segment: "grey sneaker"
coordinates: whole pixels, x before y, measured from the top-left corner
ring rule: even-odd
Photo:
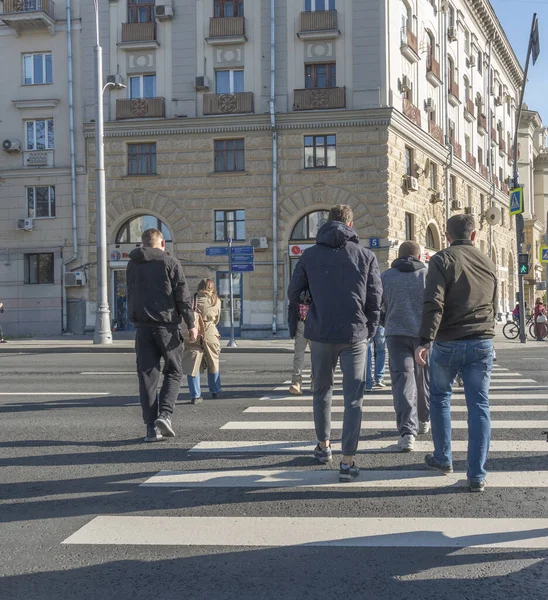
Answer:
[[[314,450],[314,458],[321,464],[326,464],[332,460],[332,451],[331,446],[324,449],[318,444]]]
[[[432,469],[440,471],[445,474],[453,472],[453,468],[452,464],[445,465],[437,461],[432,454],[427,454],[424,459],[427,466]]]
[[[201,397],[193,398],[191,400],[191,404],[196,405],[194,404],[199,404],[203,403],[203,397],[199,396]]]
[[[159,431],[154,425],[147,425],[147,433],[144,439],[145,443],[152,443],[159,442],[167,440]]]
[[[426,434],[430,432],[431,428],[430,421],[422,422],[423,421],[419,422],[419,426],[418,433],[422,435],[422,434]]]
[[[156,428],[157,428],[162,436],[167,437],[175,437],[175,432],[171,424],[171,419],[168,415],[162,414],[156,419],[155,424]]]
[[[414,450],[415,438],[412,434],[406,434],[401,436],[398,442],[398,449],[402,452],[410,452]]]
[[[382,379],[376,382],[374,387],[381,388],[385,388],[386,386],[386,385]]]
[[[344,483],[349,482],[358,477],[360,472],[358,468],[354,462],[351,466],[346,465],[345,467],[341,462],[340,466],[339,477],[339,481]]]
[[[471,492],[484,492],[485,490],[486,484],[485,480],[470,480],[469,478],[468,482],[469,488]]]

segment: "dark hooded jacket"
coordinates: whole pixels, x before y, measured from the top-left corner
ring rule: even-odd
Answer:
[[[427,272],[426,265],[416,258],[411,256],[396,259],[388,270],[384,271],[381,276],[383,288],[383,303],[386,311],[385,336],[406,336],[418,338],[421,323],[424,292]]]
[[[312,300],[305,327],[305,338],[315,342],[343,344],[361,342],[373,336],[379,321],[382,293],[379,269],[375,255],[369,250],[360,245],[358,236],[352,228],[339,221],[330,221],[321,227],[316,238],[316,245],[306,250],[301,257],[294,271],[288,291],[289,302],[298,304],[301,291],[310,290]]]
[[[143,247],[134,249],[130,254],[130,260],[127,267],[128,310],[129,319],[136,327],[157,326],[176,328],[180,325],[183,319],[189,328],[194,328],[194,312],[192,308],[192,300],[180,262],[158,248]]]

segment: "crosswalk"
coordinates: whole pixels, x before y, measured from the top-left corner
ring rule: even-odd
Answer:
[[[366,493],[387,494],[424,494],[425,500],[432,492],[467,493],[465,462],[467,447],[466,403],[463,390],[456,387],[452,402],[453,447],[455,472],[447,475],[426,470],[422,461],[423,454],[432,450],[431,435],[418,436],[413,454],[401,454],[398,450],[389,374],[385,379],[388,387],[365,394],[362,429],[357,461],[362,470],[358,479],[350,483],[339,483],[336,456],[332,466],[316,466],[311,456],[314,446],[312,397],[309,393],[310,371],[305,372],[302,397],[289,395],[287,382],[243,409],[240,419],[228,421],[219,427],[217,439],[199,441],[188,452],[196,462],[196,468],[160,471],[142,482],[141,489],[157,489],[158,493],[215,494],[227,489],[231,494],[261,493],[263,502],[273,493],[279,509],[262,516],[260,504],[252,514],[200,515],[196,516],[128,515],[96,517],[65,540],[64,544],[205,546],[222,547],[286,547],[290,546],[500,548],[548,549],[548,518],[491,517],[489,511],[489,491],[497,495],[519,491],[525,494],[548,490],[547,442],[541,434],[548,429],[548,387],[497,365],[494,370],[490,398],[492,405],[492,438],[487,493],[470,497],[478,510],[462,510],[453,515],[423,514],[404,518],[387,510],[381,515],[367,516],[368,506],[364,500],[356,514],[337,517],[337,499],[341,493],[354,494],[357,502]],[[306,515],[293,508],[298,501],[313,502],[321,489],[323,502],[331,503],[332,510],[328,516]],[[336,373],[333,401],[333,419],[343,413],[342,376]],[[341,420],[332,420],[334,455],[340,454]],[[276,464],[271,461],[278,455],[284,458]]]

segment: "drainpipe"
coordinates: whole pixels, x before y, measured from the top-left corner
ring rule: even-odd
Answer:
[[[490,39],[488,49],[489,56],[488,63],[488,71],[486,100],[488,103],[488,113],[487,117],[488,127],[488,150],[490,191],[489,206],[491,208],[495,205],[494,198],[495,200],[494,170],[494,162],[493,157],[494,153],[492,147],[492,140],[491,138],[493,126],[493,114],[491,102],[491,87],[495,85],[491,73],[492,47],[492,39]],[[492,260],[493,256],[494,231],[493,225],[490,224],[489,229],[489,256]]]
[[[64,333],[67,328],[67,302],[65,282],[65,267],[77,258],[78,248],[76,189],[75,145],[74,113],[73,90],[74,86],[73,79],[73,62],[72,41],[71,18],[71,1],[67,0],[66,9],[67,31],[67,51],[68,73],[68,86],[69,120],[70,156],[71,183],[72,228],[73,240],[73,254],[69,259],[63,262],[62,273],[63,320],[62,326]]]
[[[451,216],[451,208],[450,204],[451,200],[449,196],[449,172],[453,165],[453,148],[449,136],[449,102],[448,98],[449,92],[448,65],[448,45],[447,4],[443,10],[442,44],[441,48],[443,55],[444,93],[445,141],[445,145],[448,150],[448,154],[445,165],[445,206],[446,222]]]
[[[270,114],[272,134],[272,216],[273,254],[273,302],[272,325],[272,334],[276,336],[277,330],[278,290],[278,221],[277,208],[278,186],[278,145],[276,121],[275,108],[275,14],[275,0],[270,0],[270,31],[271,41],[270,104]]]

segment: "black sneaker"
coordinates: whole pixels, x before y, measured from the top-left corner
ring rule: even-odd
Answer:
[[[468,482],[469,488],[471,492],[484,492],[485,490],[486,484],[485,480],[468,480]]]
[[[343,463],[340,463],[339,480],[341,482],[350,482],[354,479],[358,477],[360,472],[358,468],[354,462],[351,466],[343,466]]]
[[[326,464],[332,460],[332,451],[331,446],[324,449],[318,444],[314,451],[314,456],[317,461],[321,464]]]
[[[201,397],[193,398],[191,400],[191,404],[196,405],[194,404],[199,404],[203,402],[203,397],[199,396]]]
[[[453,468],[452,464],[445,465],[437,461],[432,454],[427,454],[424,459],[427,466],[432,469],[440,471],[445,474],[453,472]]]
[[[152,443],[156,442],[165,441],[166,439],[154,425],[147,425],[147,433],[144,439],[145,443]]]
[[[155,420],[155,425],[158,430],[163,437],[175,437],[175,432],[171,424],[171,419],[168,415],[162,414]]]
[[[222,389],[221,391],[214,393],[212,393],[212,398],[214,399],[218,399],[222,397]]]

